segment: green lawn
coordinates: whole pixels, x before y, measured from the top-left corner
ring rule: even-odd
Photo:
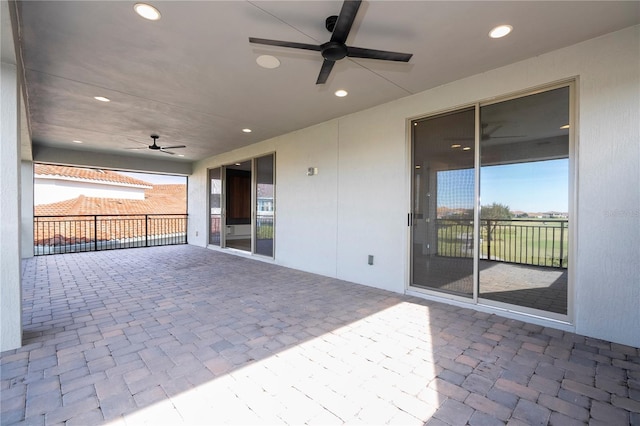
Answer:
[[[556,267],[567,267],[568,249],[568,236],[567,221],[555,219],[537,220],[530,220],[514,219],[516,220],[491,221],[491,230],[484,219],[481,223],[481,258],[533,265]],[[438,226],[438,254],[445,256],[462,257],[472,257],[473,228],[470,221],[454,221],[440,220]]]

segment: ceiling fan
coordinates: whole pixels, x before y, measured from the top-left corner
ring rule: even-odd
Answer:
[[[186,146],[185,145],[165,146],[161,146],[157,145],[157,141],[160,137],[159,135],[153,134],[149,136],[153,139],[153,144],[145,148],[141,147],[137,148],[126,148],[135,150],[140,149],[148,149],[161,152],[172,155],[175,155],[175,153],[166,150],[169,149],[174,149],[185,148]]]
[[[316,84],[324,84],[327,80],[335,62],[346,57],[376,59],[390,61],[408,62],[411,58],[413,54],[385,51],[348,46],[345,44],[362,0],[345,0],[339,15],[328,16],[325,22],[325,28],[332,33],[330,41],[319,45],[274,40],[250,37],[248,42],[259,44],[316,51],[320,51],[324,60]]]

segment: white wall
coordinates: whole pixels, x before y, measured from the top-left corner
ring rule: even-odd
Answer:
[[[36,176],[34,180],[34,201],[35,205],[48,204],[76,198],[81,195],[88,197],[141,200],[145,200],[145,188],[128,186],[121,184],[104,182],[98,182],[76,181],[46,176]],[[149,185],[149,189],[153,185]]]
[[[3,62],[0,65],[0,134],[0,194],[0,253],[0,352],[19,347],[22,341],[21,308],[20,230],[21,216],[20,172],[19,91],[17,66]]]
[[[406,98],[305,129],[196,163],[189,187],[190,243],[206,246],[206,216],[207,168],[238,161],[272,151],[276,151],[276,263],[403,293],[407,282],[408,259],[409,163],[407,119],[424,115],[577,77],[577,201],[572,219],[578,234],[572,261],[575,330],[579,333],[640,347],[640,242],[640,167],[640,25],[442,86]],[[306,177],[306,169],[311,166],[319,168],[318,176]],[[367,254],[375,255],[375,265],[367,265]]]
[[[339,142],[337,120],[329,123],[285,135],[277,140],[276,159],[276,235],[275,239],[276,257],[281,264],[291,267],[330,276],[336,276],[337,245],[338,231],[337,221],[338,209],[336,195],[338,188],[338,166],[337,149]],[[318,169],[317,175],[307,176],[308,167],[314,167]]]

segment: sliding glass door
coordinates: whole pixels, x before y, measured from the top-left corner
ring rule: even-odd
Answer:
[[[571,192],[570,165],[570,106],[571,84],[548,90],[417,120],[412,123],[412,209],[411,218],[412,244],[411,287],[439,292],[491,305],[510,307],[517,306],[519,310],[561,319],[568,315],[568,277],[570,234],[569,201]]]
[[[209,226],[209,244],[216,247],[232,249],[270,257],[274,257],[275,213],[275,158],[273,153],[265,156],[226,165],[209,170],[209,183],[210,187],[209,206],[210,221]]]

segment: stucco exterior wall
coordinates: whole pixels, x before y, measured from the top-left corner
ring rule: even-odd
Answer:
[[[22,340],[21,307],[21,288],[20,249],[21,197],[20,190],[21,186],[20,153],[19,90],[17,66],[3,62],[0,65],[0,161],[2,165],[0,169],[0,247],[13,249],[0,251],[0,352],[19,347]]]
[[[571,254],[572,288],[569,298],[573,300],[572,327],[578,333],[640,347],[640,268],[637,261],[640,257],[640,124],[640,25],[488,72],[470,77],[386,104],[304,129],[196,163],[189,181],[189,242],[196,245],[207,246],[207,169],[271,152],[276,152],[276,263],[401,293],[407,286],[409,261],[407,215],[410,208],[410,158],[408,134],[408,119],[515,93],[561,81],[576,79],[576,170],[572,171],[576,189],[571,218],[576,234]],[[306,176],[307,167],[318,167],[318,176]],[[367,265],[367,257],[375,255],[374,265]]]

